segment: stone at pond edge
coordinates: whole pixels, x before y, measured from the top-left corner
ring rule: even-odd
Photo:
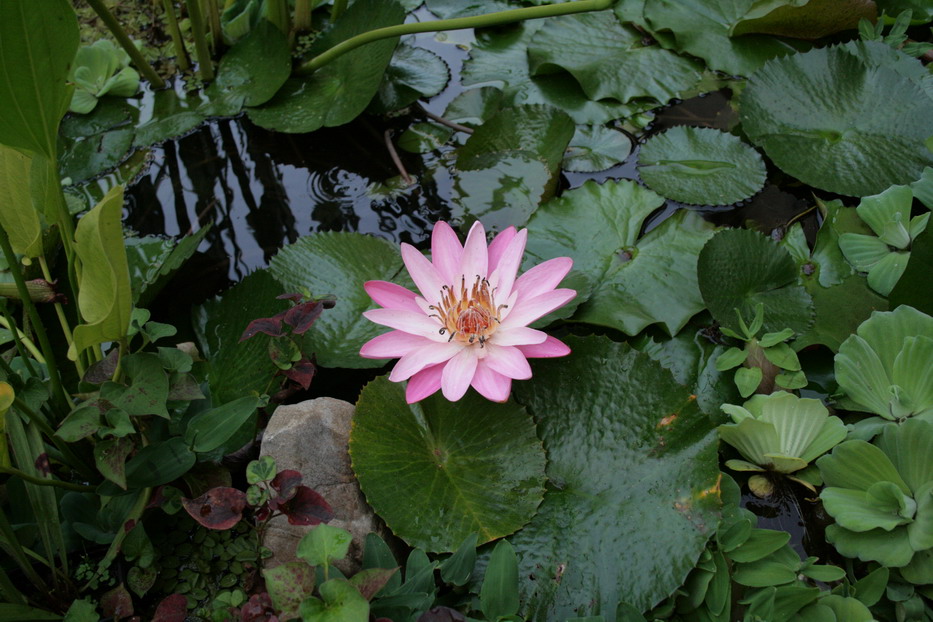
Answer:
[[[323,397],[297,404],[278,407],[270,419],[264,434],[260,452],[261,456],[269,455],[275,459],[278,470],[293,469],[301,472],[304,484],[319,492],[334,510],[335,516],[329,524],[349,531],[353,536],[348,557],[333,564],[347,575],[359,569],[366,535],[372,531],[382,532],[384,528],[364,499],[351,468],[347,447],[355,407],[350,403],[327,397]],[[263,544],[274,553],[266,563],[266,568],[297,560],[295,552],[300,539],[313,527],[290,525],[284,516],[272,519]]]

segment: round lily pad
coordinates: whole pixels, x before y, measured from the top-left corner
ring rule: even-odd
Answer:
[[[704,205],[728,205],[748,198],[762,189],[766,178],[766,169],[762,158],[755,150],[736,136],[710,128],[678,126],[648,140],[639,152],[639,175],[649,187],[667,198],[684,203]]]
[[[349,444],[353,468],[368,502],[394,533],[411,545],[435,552],[455,550],[464,539],[477,532],[480,544],[513,533],[532,518],[543,496],[545,454],[531,417],[516,403],[493,404],[471,392],[458,402],[449,402],[438,393],[414,405],[406,405],[403,385],[380,377],[364,388],[357,406]]]

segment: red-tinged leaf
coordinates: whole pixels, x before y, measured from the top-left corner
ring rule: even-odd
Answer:
[[[462,613],[450,608],[442,606],[437,606],[425,612],[418,618],[417,622],[465,622],[466,618]]]
[[[278,622],[278,617],[275,615],[272,602],[268,593],[264,592],[251,596],[248,602],[243,605],[240,612],[240,622]]]
[[[308,330],[321,315],[324,308],[324,304],[316,300],[295,305],[286,311],[284,319],[285,323],[291,327],[294,334],[302,334]]]
[[[119,348],[115,347],[101,360],[91,364],[87,369],[82,380],[90,384],[99,385],[107,381],[111,380],[116,370],[119,359]]]
[[[307,390],[311,383],[316,372],[316,365],[308,359],[303,359],[296,363],[290,368],[282,372],[286,377],[300,385],[303,389]]]
[[[322,496],[312,489],[301,484],[297,489],[295,496],[286,504],[279,509],[286,514],[289,523],[295,525],[315,525],[330,521],[334,515],[333,510]]]
[[[398,570],[397,567],[393,569],[374,568],[362,570],[350,578],[349,582],[356,587],[362,596],[369,601],[384,587],[389,580]]]
[[[239,341],[242,342],[254,336],[259,333],[264,333],[274,337],[278,337],[283,335],[283,329],[282,322],[285,312],[283,312],[268,318],[259,318],[251,321],[243,333]]]
[[[301,484],[302,476],[300,472],[293,470],[284,470],[276,474],[276,475],[269,485],[277,494],[270,500],[269,505],[271,510],[277,510],[293,498],[297,492],[298,486]]]
[[[315,582],[315,568],[302,561],[284,563],[271,569],[262,570],[266,587],[277,611],[281,614],[282,618],[287,620],[300,617],[299,610],[301,602],[313,593]]]
[[[49,458],[46,453],[41,453],[37,458],[34,464],[35,468],[43,475],[49,475],[51,471]]]
[[[181,594],[175,593],[163,599],[157,607],[151,622],[185,622],[187,615],[187,600],[185,596]]]
[[[302,294],[298,293],[287,293],[276,296],[276,299],[283,300],[290,300],[296,304],[300,304],[304,298]]]
[[[127,458],[134,448],[134,442],[128,437],[100,441],[95,445],[93,452],[97,469],[105,478],[116,484],[125,490],[127,486],[126,482],[125,465]]]
[[[101,596],[100,604],[105,618],[112,618],[115,620],[120,620],[132,616],[134,613],[132,598],[122,583]]]
[[[135,519],[131,519],[127,521],[126,521],[123,526],[124,530],[125,533],[129,533],[136,526],[137,522]]]
[[[212,489],[196,499],[181,498],[183,505],[190,516],[203,526],[210,529],[221,530],[232,528],[242,517],[242,512],[246,505],[246,496],[244,492],[230,487],[220,487]]]
[[[254,515],[256,520],[260,522],[267,520],[271,514],[271,510],[268,503],[262,506],[256,510]]]

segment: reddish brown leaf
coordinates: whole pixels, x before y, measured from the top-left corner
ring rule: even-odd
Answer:
[[[259,333],[264,333],[274,337],[283,336],[283,330],[282,322],[286,312],[282,312],[274,316],[267,318],[259,318],[251,321],[243,333],[239,341],[241,342],[254,336]]]
[[[308,330],[320,316],[325,306],[320,301],[311,301],[298,304],[287,310],[284,319],[285,323],[291,327],[294,334],[302,334]]]
[[[300,304],[303,299],[303,295],[299,293],[287,293],[276,296],[276,299],[283,300],[290,300],[296,304]]]
[[[242,606],[240,614],[240,622],[278,622],[278,619],[274,612],[272,601],[268,593],[263,592],[258,594],[254,594],[250,597],[249,601]]]
[[[286,504],[281,506],[281,511],[286,514],[289,523],[295,525],[316,525],[323,522],[328,522],[333,518],[334,514],[330,506],[322,496],[312,489],[301,484],[297,489],[295,496]]]
[[[246,505],[246,496],[244,492],[230,487],[220,487],[212,489],[196,499],[182,498],[182,503],[188,514],[203,526],[211,529],[220,530],[228,529],[234,526],[242,517],[242,512]]]
[[[282,617],[287,620],[300,617],[299,611],[301,603],[313,592],[315,584],[315,568],[302,561],[288,562],[262,572],[266,587],[274,604]]]
[[[151,622],[185,622],[187,615],[187,600],[185,596],[181,594],[175,593],[163,599],[157,607]]]
[[[293,498],[297,492],[298,486],[301,484],[302,476],[300,472],[293,470],[283,470],[278,473],[270,483],[270,486],[277,494],[269,501],[270,509],[277,510]]]
[[[398,568],[391,569],[375,568],[361,570],[349,579],[350,583],[355,586],[362,596],[369,601],[384,587],[389,580],[398,570]]]
[[[45,453],[41,453],[37,458],[34,464],[35,468],[43,475],[47,475],[51,472],[50,465],[49,456]]]
[[[316,364],[305,358],[296,363],[290,368],[282,372],[286,377],[300,385],[303,389],[307,390],[311,383],[316,372]]]
[[[466,619],[464,615],[458,611],[444,606],[437,606],[425,612],[418,618],[417,622],[465,622]]]
[[[100,604],[104,615],[104,617],[119,620],[130,617],[134,614],[133,604],[131,596],[122,583],[101,596]]]

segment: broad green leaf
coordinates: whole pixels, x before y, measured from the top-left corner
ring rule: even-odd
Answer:
[[[816,278],[808,278],[804,280],[804,286],[812,298],[815,311],[815,319],[813,325],[790,344],[798,353],[813,344],[823,344],[835,353],[848,336],[855,332],[859,325],[870,317],[873,312],[886,310],[890,307],[887,301],[869,288],[864,277],[852,274],[840,283],[829,287],[822,287]]]
[[[71,179],[72,183],[79,183],[97,176],[116,167],[125,160],[133,145],[135,133],[134,127],[119,127],[74,140],[66,139],[62,141],[62,155],[58,162],[62,179]]]
[[[881,240],[874,236],[851,233],[844,233],[839,236],[839,246],[846,258],[856,270],[864,272],[868,271],[891,253],[891,249]]]
[[[845,597],[835,594],[828,594],[819,600],[819,604],[830,609],[835,616],[835,621],[858,622],[871,622],[875,619],[867,606],[854,597]]]
[[[132,416],[156,415],[169,419],[169,414],[166,406],[169,390],[169,379],[158,356],[152,353],[139,352],[123,357],[122,364],[130,381],[129,386],[123,384],[107,381],[101,387],[101,397],[117,408],[122,409]]]
[[[451,198],[451,215],[453,219],[468,222],[481,219],[487,230],[500,231],[510,226],[523,227],[547,194],[552,194],[555,178],[545,162],[525,150],[507,154],[486,154],[472,160],[473,169],[460,171],[453,177],[453,190]]]
[[[839,526],[854,532],[863,532],[878,528],[890,531],[899,525],[907,524],[912,517],[899,516],[895,508],[885,503],[880,503],[866,492],[848,489],[830,487],[821,492],[820,497],[827,512],[834,517]],[[896,486],[890,482],[877,482],[876,485],[880,484],[892,487],[898,492]]]
[[[824,490],[834,487],[865,491],[876,482],[887,481],[895,483],[904,494],[911,494],[911,490],[900,476],[888,456],[876,446],[860,440],[851,440],[838,445],[831,454],[818,459],[817,463],[826,487]]]
[[[913,81],[886,67],[875,66],[845,49],[833,46],[772,61],[752,76],[740,99],[742,125],[748,136],[785,172],[812,186],[842,194],[861,196],[879,193],[892,185],[908,183],[919,177],[924,167],[933,163],[933,156],[924,143],[925,138],[933,134],[933,100]],[[867,42],[864,47],[885,46],[876,42]]]
[[[223,445],[256,410],[260,399],[250,396],[245,396],[197,414],[190,421],[185,432],[185,440],[194,452],[209,452]]]
[[[733,331],[741,333],[736,308],[747,322],[753,317],[759,304],[764,305],[764,333],[791,328],[796,333],[804,333],[812,322],[813,306],[810,297],[802,287],[796,284],[797,268],[791,256],[773,241],[754,231],[739,229],[728,229],[720,232],[707,243],[699,254],[697,266],[699,288],[706,306],[721,325]]]
[[[845,207],[840,200],[824,202],[817,199],[817,205],[823,216],[823,224],[818,231],[812,254],[811,261],[817,267],[819,283],[824,287],[830,287],[841,283],[855,272],[844,256],[838,242],[840,236],[845,233],[871,234],[871,230],[858,216],[854,209]],[[791,231],[795,231],[798,227],[794,226]]]
[[[734,380],[740,394],[743,398],[747,398],[755,392],[760,385],[763,375],[761,368],[757,367],[739,367],[734,374]]]
[[[480,15],[515,8],[506,0],[425,0],[425,6],[440,19],[448,19]]]
[[[534,35],[543,28],[547,20],[533,20],[499,32],[486,32],[480,33],[461,72],[462,83],[466,86],[489,83],[494,83],[502,92],[501,105],[546,104],[562,110],[577,123],[605,123],[611,120],[628,116],[655,106],[655,103],[637,102],[622,104],[611,100],[601,101],[591,101],[585,94],[576,79],[565,73],[536,76],[531,75],[527,54],[528,46]]]
[[[367,622],[369,618],[369,604],[356,588],[345,579],[332,579],[320,585],[319,591],[323,601],[313,597],[309,597],[301,603],[299,610],[303,622]]]
[[[713,233],[712,227],[696,214],[682,211],[665,221],[642,238],[638,236],[648,216],[664,203],[661,197],[631,181],[607,182],[601,185],[591,181],[540,206],[528,223],[529,234],[525,269],[553,257],[568,256],[574,260],[574,267],[565,283],[578,292],[576,300],[561,311],[561,317],[567,317],[579,305],[575,320],[613,327],[633,335],[653,323],[660,323],[669,334],[676,334],[692,316],[703,309],[695,277],[696,254]]]
[[[893,186],[879,194],[862,198],[856,212],[863,221],[868,224],[878,237],[886,244],[902,250],[907,248],[911,240],[911,236],[908,230],[913,194],[910,188],[906,186]]]
[[[336,307],[324,311],[320,318],[304,336],[302,346],[306,354],[314,353],[319,364],[325,367],[369,368],[382,366],[385,361],[365,359],[359,356],[359,351],[364,343],[382,333],[385,329],[363,318],[361,314],[374,304],[363,289],[363,282],[370,280],[394,281],[402,268],[402,260],[395,247],[382,239],[355,233],[318,233],[300,239],[278,253],[270,262],[270,272],[282,285],[284,291],[292,292],[308,289],[315,298],[333,295],[336,299]]]
[[[480,591],[481,608],[486,618],[492,620],[496,620],[517,614],[519,609],[518,580],[518,565],[515,552],[511,544],[504,539],[498,542],[491,553]]]
[[[403,41],[395,52],[387,68],[372,107],[377,112],[391,112],[408,106],[422,98],[430,98],[442,91],[450,79],[450,71],[444,60],[431,51]]]
[[[887,296],[896,284],[905,270],[910,257],[910,253],[902,252],[891,252],[884,257],[868,270],[867,281],[869,286],[875,291],[882,295]]]
[[[74,341],[68,351],[68,357],[74,361],[81,351],[107,341],[118,341],[127,335],[132,305],[132,297],[121,222],[123,202],[123,186],[114,186],[102,200],[79,221],[75,233],[75,249],[82,266],[79,282],[78,305],[83,322],[73,330]]]
[[[447,583],[459,586],[465,585],[470,579],[472,575],[476,561],[476,548],[479,535],[474,533],[468,536],[451,556],[442,562],[439,567],[442,579]]]
[[[397,568],[398,564],[394,556],[385,541],[375,533],[369,533],[366,537],[364,545],[362,560],[362,569],[369,569],[378,568],[385,569]],[[401,586],[402,579],[398,572],[392,575],[384,588],[384,592],[392,592]]]
[[[259,108],[248,109],[249,118],[256,124],[271,130],[293,133],[309,132],[320,128],[343,125],[362,113],[378,89],[398,39],[383,39],[355,49],[337,58],[307,77],[290,78],[272,99]],[[393,0],[359,0],[350,5],[333,26],[316,39],[308,54],[315,55],[355,35],[378,28],[399,24],[405,19],[404,10]]]
[[[728,553],[728,557],[734,562],[745,563],[757,561],[764,558],[787,544],[790,539],[790,532],[761,529],[753,529],[747,539],[742,545]]]
[[[632,152],[634,146],[631,139],[624,133],[599,125],[578,125],[562,160],[561,167],[565,170],[573,172],[598,172],[609,168],[626,160]]]
[[[109,93],[114,96],[123,97],[132,96],[138,90],[140,80],[138,72],[133,68],[128,66],[130,62],[129,55],[112,41],[107,39],[101,39],[78,49],[69,78],[75,85],[75,90],[70,103],[70,111],[79,114],[87,114],[97,105],[98,99]]]
[[[642,34],[632,27],[621,23],[611,11],[598,11],[548,19],[528,44],[528,60],[532,75],[544,75],[567,71],[577,80],[587,97],[594,101],[612,99],[624,104],[634,99],[650,98],[661,104],[680,96],[699,81],[701,66],[696,61],[654,45],[643,45]]]
[[[297,557],[304,560],[312,566],[329,566],[334,562],[343,559],[347,554],[352,538],[351,534],[344,529],[321,523],[304,535],[299,542],[296,552]]]
[[[198,246],[210,229],[209,224],[191,235],[176,241],[155,236],[148,236],[141,238],[131,238],[126,240],[126,249],[133,292],[134,303],[144,308],[157,295],[173,275],[197,250]]]
[[[152,92],[152,106],[143,110],[149,114],[140,118],[136,127],[133,145],[137,147],[146,147],[165,140],[182,136],[200,124],[206,116],[203,110],[198,110],[202,100],[196,96],[184,97],[169,88]]]
[[[453,129],[431,122],[419,122],[411,125],[398,139],[398,148],[413,153],[427,153],[438,149],[448,141],[453,134]]]
[[[77,49],[79,37],[77,19],[68,0],[47,0],[39,11],[31,3],[17,1],[0,3],[0,67],[5,68],[0,77],[0,143],[16,148],[37,152],[52,160],[57,158],[56,142],[59,123],[67,110],[71,97],[71,88],[66,85],[66,78]]]
[[[677,126],[649,139],[641,149],[638,157],[640,177],[648,186],[663,196],[684,203],[707,205],[727,205],[749,198],[764,186],[766,175],[764,162],[755,150],[735,136],[710,128]]]
[[[458,95],[448,104],[443,116],[448,120],[471,126],[479,125],[484,122],[498,111],[502,107],[503,91],[497,88],[489,86],[484,86],[465,90]]]
[[[350,453],[355,473],[368,501],[396,534],[412,545],[431,551],[452,551],[471,533],[478,533],[480,544],[512,533],[528,521],[542,500],[544,474],[544,455],[531,418],[515,403],[493,404],[472,393],[452,404],[438,394],[414,405],[405,405],[403,386],[382,377],[365,387],[358,403],[350,440]]]
[[[802,5],[796,2],[778,6],[764,15],[758,15],[739,21],[732,27],[731,36],[736,36],[754,33],[767,34],[802,39],[815,40],[838,32],[857,28],[860,19],[864,18],[873,21],[877,18],[877,11],[873,0],[810,0]]]
[[[127,487],[125,468],[126,459],[134,448],[134,444],[129,438],[120,438],[98,441],[94,447],[94,458],[98,471],[107,479],[124,489]]]
[[[538,431],[548,453],[547,475],[551,483],[537,514],[527,526],[509,539],[519,555],[519,578],[526,619],[549,621],[613,610],[619,601],[629,602],[640,611],[652,607],[683,582],[718,523],[719,499],[717,441],[707,416],[700,412],[688,389],[647,356],[603,337],[568,339],[573,355],[564,360],[542,359],[534,365],[535,380],[516,386],[517,397],[538,419]],[[567,416],[579,412],[589,413],[587,417]]]
[[[126,467],[127,486],[131,489],[152,487],[170,482],[180,477],[191,469],[196,461],[196,456],[187,447],[183,439],[179,437],[173,437],[168,440],[142,447],[136,455],[127,462]],[[114,493],[101,488],[97,490],[102,495],[107,492],[109,497]]]
[[[55,434],[67,442],[72,443],[87,437],[96,432],[100,427],[101,412],[98,406],[79,406],[68,415],[62,422]]]
[[[927,458],[933,448],[933,434],[928,423],[911,420],[899,426],[886,426],[876,444],[888,457],[911,491],[916,493],[933,481],[933,463]]]
[[[277,27],[262,18],[249,33],[224,54],[219,65],[216,78],[204,92],[211,101],[207,105],[208,109],[216,103],[228,108],[233,115],[243,106],[260,106],[273,97],[289,77],[291,70],[291,58],[287,39]]]
[[[29,185],[34,158],[13,148],[0,144],[0,224],[7,233],[14,252],[30,258],[37,257],[42,254],[42,224],[37,210],[33,203]]]

